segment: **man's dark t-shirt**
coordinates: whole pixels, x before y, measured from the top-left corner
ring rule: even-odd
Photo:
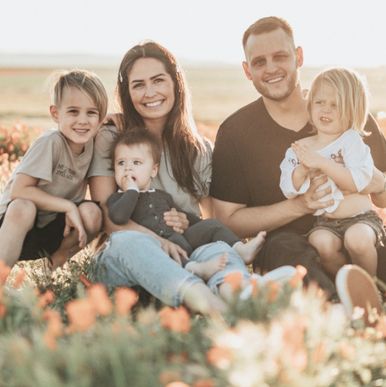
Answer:
[[[273,120],[266,109],[262,97],[242,108],[224,121],[217,134],[213,156],[213,168],[210,194],[215,198],[229,202],[244,204],[250,207],[270,205],[281,201],[286,200],[279,187],[280,177],[280,164],[288,147],[295,141],[313,134],[313,127],[309,123],[298,132],[282,127]],[[386,141],[373,117],[369,115],[365,130],[371,134],[363,139],[370,147],[375,166],[382,171],[386,171]],[[283,230],[295,231],[304,234],[309,230],[315,219],[311,214],[298,219],[282,227]]]

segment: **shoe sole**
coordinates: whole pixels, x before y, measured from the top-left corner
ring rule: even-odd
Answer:
[[[354,265],[344,265],[338,272],[336,278],[336,288],[341,301],[345,308],[347,314],[351,319],[355,307],[361,307],[364,311],[363,319],[366,325],[371,325],[374,323],[369,321],[369,312],[375,309],[379,316],[382,310],[380,298],[378,294],[378,291],[372,279],[368,273],[359,267]]]

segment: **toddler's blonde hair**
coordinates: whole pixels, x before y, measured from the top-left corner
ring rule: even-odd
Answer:
[[[352,70],[344,68],[333,68],[320,72],[313,81],[308,96],[308,111],[311,118],[311,107],[317,91],[325,82],[335,90],[337,97],[336,103],[338,111],[341,117],[341,123],[345,126],[345,130],[351,128],[358,131],[363,135],[365,135],[364,127],[367,120],[368,112],[368,92],[364,82],[361,78],[359,74]]]

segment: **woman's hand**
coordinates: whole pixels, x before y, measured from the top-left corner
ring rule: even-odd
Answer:
[[[164,220],[166,224],[170,227],[172,227],[174,231],[179,233],[182,234],[189,226],[189,222],[185,213],[179,212],[174,208],[171,209],[171,210],[164,213]]]
[[[110,113],[105,117],[104,124],[112,124],[118,128],[120,130],[122,130],[123,124],[123,115],[120,113]]]
[[[178,245],[164,238],[157,238],[159,239],[161,243],[161,247],[167,255],[168,255],[174,260],[181,265],[182,261],[181,262],[181,258],[188,258],[187,255],[186,251],[183,249]]]

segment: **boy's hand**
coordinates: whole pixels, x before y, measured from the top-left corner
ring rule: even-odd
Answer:
[[[72,209],[65,213],[65,226],[63,236],[66,237],[70,234],[71,230],[74,229],[77,231],[78,235],[79,247],[84,248],[87,243],[87,235],[84,229],[82,221],[77,206],[73,205]]]
[[[182,234],[189,226],[189,222],[185,213],[179,212],[174,208],[171,208],[171,210],[164,213],[164,220],[166,224],[170,227],[172,227],[174,231],[179,233]]]
[[[188,258],[185,250],[183,249],[178,245],[164,238],[159,238],[159,239],[161,243],[161,247],[167,255],[168,255],[174,260],[178,263],[181,264],[181,257]]]
[[[311,168],[315,169],[320,168],[320,167],[323,163],[325,160],[325,158],[315,151],[310,149],[309,147],[305,145],[298,142],[294,142],[291,146],[301,164],[302,164],[307,168]]]

